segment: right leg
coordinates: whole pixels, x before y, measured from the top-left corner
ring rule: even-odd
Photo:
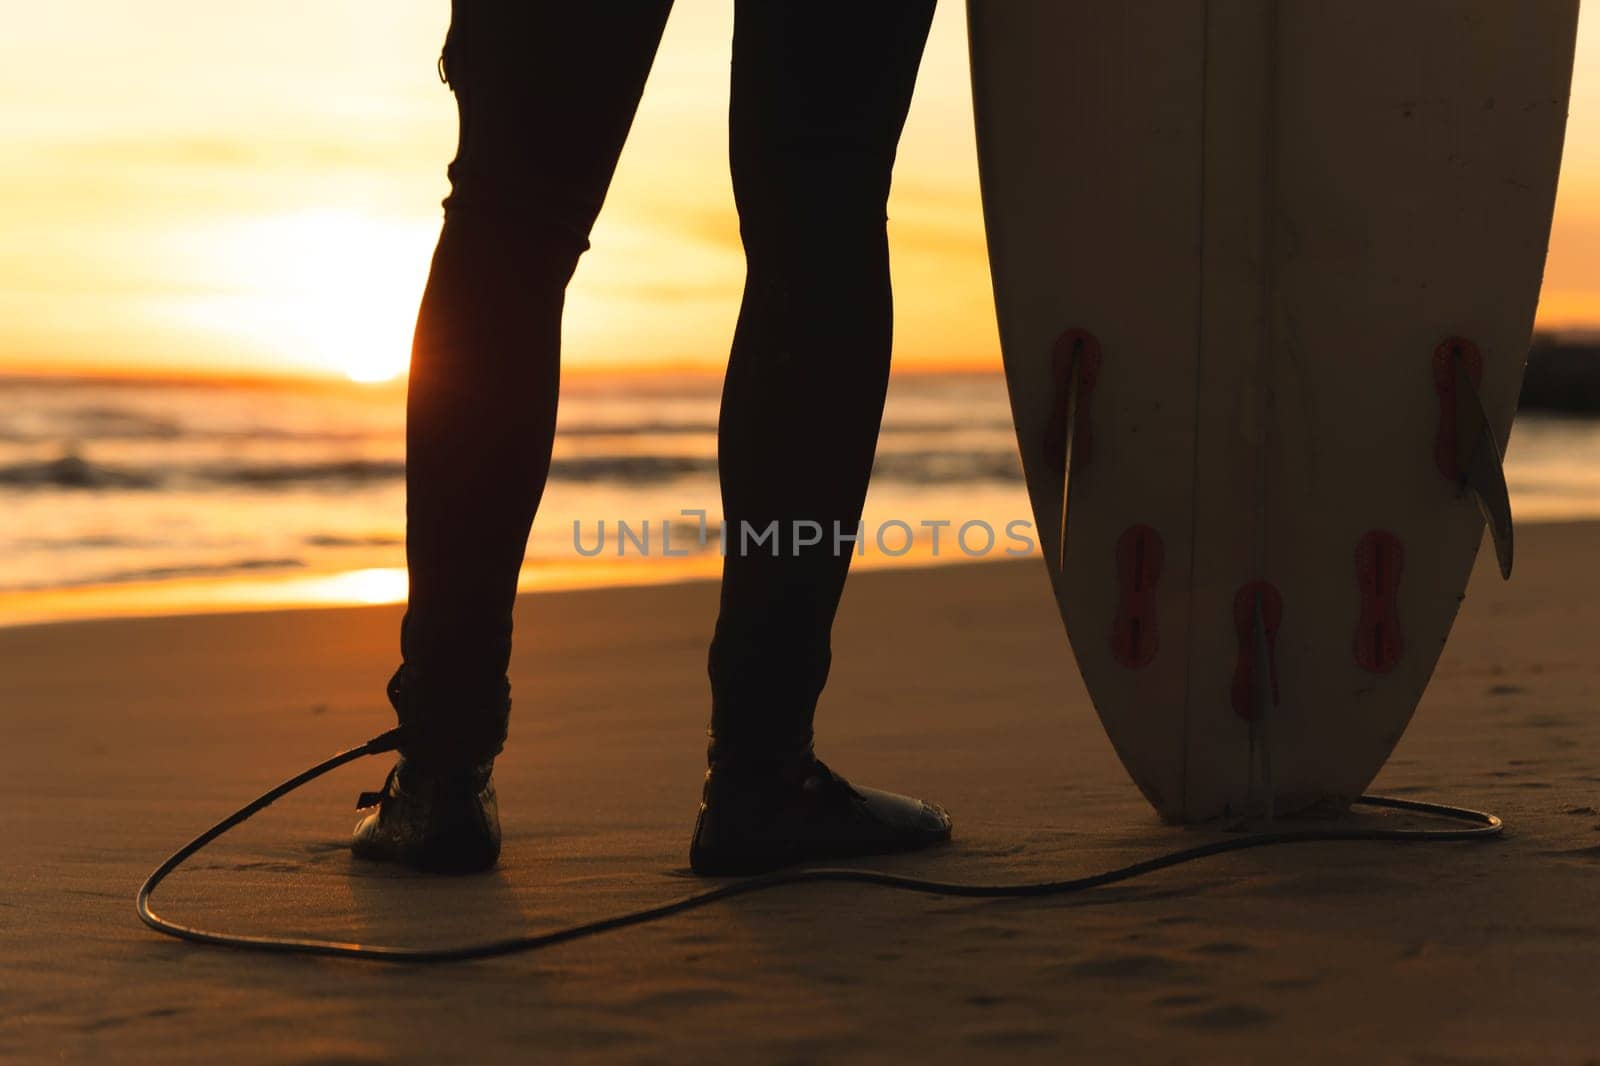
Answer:
[[[625,7],[551,0],[455,0],[441,67],[456,96],[461,127],[444,222],[418,315],[407,399],[407,554],[411,591],[401,639],[403,665],[389,687],[401,727],[403,762],[450,774],[491,760],[506,739],[512,606],[528,534],[548,473],[556,421],[561,315],[565,288],[584,249],[631,122],[671,5],[670,0],[640,0]]]
[[[888,382],[892,326],[886,210],[893,161],[933,11],[933,0],[808,0],[804,3],[740,0],[736,5],[730,124],[730,157],[748,277],[726,377],[718,439],[725,525],[734,543],[725,560],[721,607],[708,664],[713,694],[710,766],[690,850],[691,867],[703,874],[752,873],[807,859],[830,859],[923,847],[949,839],[951,822],[944,810],[908,797],[852,786],[816,759],[811,749],[813,713],[830,663],[830,631],[852,556],[832,539],[836,531],[855,533],[861,517]],[[746,548],[740,543],[745,527],[778,530],[774,549]],[[813,521],[822,541],[806,549],[792,537],[798,521]]]

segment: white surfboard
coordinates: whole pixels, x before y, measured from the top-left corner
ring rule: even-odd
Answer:
[[[1364,791],[1406,728],[1449,633],[1489,516],[1508,570],[1512,542],[1496,447],[1507,441],[1532,333],[1559,171],[1579,4],[1574,0],[968,0],[984,208],[1007,376],[1030,495],[1070,640],[1105,729],[1134,779],[1165,819],[1186,821],[1342,804]]]

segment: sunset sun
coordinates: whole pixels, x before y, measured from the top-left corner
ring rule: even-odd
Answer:
[[[358,382],[382,382],[401,376],[408,365],[413,324],[437,225],[368,215],[348,210],[324,210],[232,222],[185,235],[176,251],[210,276],[210,291],[184,300],[177,312],[191,323],[219,332],[288,365],[340,375]]]

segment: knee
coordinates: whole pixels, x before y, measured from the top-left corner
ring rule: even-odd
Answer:
[[[741,237],[748,256],[764,259],[769,252],[789,259],[806,254],[808,250],[837,259],[841,267],[871,265],[878,257],[876,250],[886,245],[887,181],[866,169],[834,165],[799,167],[786,173],[765,172],[736,181],[735,189]]]
[[[498,245],[537,250],[557,260],[570,259],[573,265],[589,247],[588,237],[595,212],[586,204],[576,203],[537,182],[519,179],[515,168],[479,168],[456,162],[449,167],[451,191],[443,202],[446,224],[461,230],[481,233]]]
[[[847,128],[807,128],[801,123],[786,128],[746,130],[734,138],[729,160],[735,197],[743,223],[791,220],[795,228],[881,228],[884,223],[893,162],[893,148],[885,149],[880,138],[866,136]]]

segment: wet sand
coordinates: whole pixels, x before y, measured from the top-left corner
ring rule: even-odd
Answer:
[[[752,898],[523,957],[418,969],[192,948],[154,936],[135,921],[131,896],[145,872],[192,833],[290,772],[389,727],[380,690],[393,664],[396,607],[72,623],[0,631],[5,883],[0,921],[0,1060],[271,1062],[512,1061],[1012,1061],[1492,1063],[1596,1061],[1600,1030],[1600,525],[1526,527],[1513,584],[1481,567],[1434,684],[1377,790],[1495,809],[1510,826],[1500,842],[1438,845],[1331,844],[1239,853],[1071,899],[977,903],[823,885]],[[508,840],[499,872],[467,880],[420,879],[356,863],[344,848],[358,790],[377,787],[387,766],[371,759],[304,790],[201,856],[157,898],[157,910],[197,925],[386,942],[442,944],[542,929],[674,897],[699,887],[683,868],[703,757],[706,698],[702,656],[715,612],[715,585],[556,592],[521,602],[512,740],[497,772]],[[1209,837],[1160,825],[1113,758],[1076,675],[1037,560],[865,574],[854,580],[837,628],[835,673],[819,719],[822,755],[847,776],[940,799],[957,817],[957,841],[941,851],[869,864],[939,879],[1017,880],[1078,875]]]

